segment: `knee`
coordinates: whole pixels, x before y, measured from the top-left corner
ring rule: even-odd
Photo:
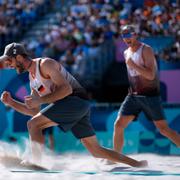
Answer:
[[[31,124],[31,120],[28,120],[27,123],[27,128],[29,132],[30,130],[32,125]]]
[[[37,123],[37,119],[38,118],[34,117],[32,119],[27,122],[27,127],[29,132],[31,132],[37,129],[38,129],[37,126],[36,121]]]

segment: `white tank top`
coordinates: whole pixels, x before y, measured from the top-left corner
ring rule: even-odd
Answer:
[[[144,64],[144,62],[142,56],[142,50],[144,45],[143,42],[136,52],[132,52],[129,47],[127,50],[126,49],[124,53],[125,59],[127,59],[131,58],[133,62],[134,62],[138,65],[143,66]],[[131,68],[127,65],[127,69],[130,76],[136,76],[140,75],[137,71]]]
[[[156,74],[154,79],[153,80],[149,80],[147,79],[134,69],[130,68],[127,64],[128,77],[130,86],[129,91],[129,93],[133,93],[141,95],[146,95],[150,96],[159,95],[160,91],[159,84],[159,80],[157,70],[157,66],[158,65],[154,64],[156,69]],[[126,60],[130,58],[131,58],[134,63],[140,66],[144,67],[145,65],[142,54],[143,48],[146,45],[142,43],[140,47],[138,48],[136,52],[132,52],[129,47],[124,53],[125,57]],[[151,60],[150,58],[149,60]]]
[[[34,78],[29,72],[30,86],[30,87],[36,90],[40,96],[44,96],[51,93],[55,90],[55,84],[50,80],[52,79],[47,79],[42,77],[40,71],[40,63],[41,59],[37,59],[36,62],[36,67],[35,74]],[[84,89],[70,73],[69,74],[61,64],[61,72],[64,77],[69,83],[71,86],[73,90],[73,92],[77,92],[79,93],[83,92],[84,94]]]

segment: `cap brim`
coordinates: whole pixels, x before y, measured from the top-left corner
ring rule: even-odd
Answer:
[[[7,60],[9,57],[7,55],[4,55],[0,56],[0,62]]]

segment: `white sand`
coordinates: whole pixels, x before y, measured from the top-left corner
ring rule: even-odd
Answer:
[[[145,168],[133,168],[123,164],[109,165],[104,165],[101,161],[94,158],[88,154],[77,154],[69,153],[61,155],[44,155],[43,165],[47,167],[55,170],[59,170],[61,173],[42,173],[35,171],[33,173],[11,172],[11,170],[23,170],[24,168],[19,164],[19,160],[17,158],[22,156],[22,152],[19,147],[5,143],[0,142],[0,180],[37,180],[35,179],[42,180],[76,180],[74,179],[83,180],[138,180],[160,180],[158,179],[167,180],[180,180],[180,156],[161,156],[153,154],[143,154],[131,155],[129,156],[139,160],[147,159],[149,163],[149,167]],[[147,175],[130,175],[130,173],[143,173]],[[29,152],[25,152],[25,156],[28,156]],[[119,174],[114,174],[110,172],[115,172],[119,173]],[[85,172],[89,173],[93,174],[85,174]],[[13,156],[15,158],[9,158]]]

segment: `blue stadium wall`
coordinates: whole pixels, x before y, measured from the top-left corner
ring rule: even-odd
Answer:
[[[146,119],[146,118],[142,112],[137,120],[136,120],[128,126],[125,132],[125,145],[123,150],[125,154],[138,153],[142,153],[146,152],[150,153],[167,154],[171,154],[175,155],[180,154],[180,149],[175,147],[168,139],[160,135],[159,131],[155,127],[152,122]],[[97,136],[101,144],[107,147],[112,147],[113,127],[114,122],[116,118],[118,110],[120,105],[106,104],[98,104],[92,103],[91,112],[91,120],[97,134]],[[26,122],[31,118],[29,116],[25,116],[0,103],[0,138],[3,140],[7,140],[7,136],[8,137],[14,136],[18,140],[24,136],[28,137]],[[15,71],[11,70],[0,70],[0,94],[4,90],[10,91],[13,97],[23,102],[23,97],[27,95],[30,91],[29,86],[28,74],[27,73],[17,76]],[[79,140],[75,139],[70,132],[65,134],[57,128],[55,128],[54,133],[56,141],[56,150],[63,152],[67,150],[80,151],[86,150],[82,146]],[[176,103],[165,103],[164,108],[165,113],[169,126],[180,133],[180,105]],[[66,143],[63,140],[63,146],[61,146],[62,139],[67,139]],[[178,91],[180,92],[180,88]]]

